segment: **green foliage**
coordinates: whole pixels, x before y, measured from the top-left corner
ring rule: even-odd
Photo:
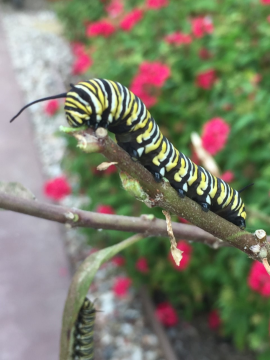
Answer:
[[[257,0],[213,0],[187,1],[170,0],[170,5],[159,10],[149,10],[144,12],[143,18],[129,33],[119,29],[107,39],[101,36],[87,38],[85,34],[85,24],[108,17],[101,1],[72,0],[58,4],[58,12],[65,25],[68,38],[73,41],[82,41],[92,55],[93,65],[86,73],[75,80],[81,80],[93,76],[115,80],[129,87],[142,61],[159,61],[170,66],[171,75],[159,93],[158,102],[150,110],[164,133],[178,149],[187,155],[191,155],[190,134],[194,131],[201,133],[204,122],[216,117],[221,117],[230,125],[231,130],[227,145],[215,158],[222,171],[230,170],[236,175],[232,187],[239,189],[254,181],[256,185],[242,194],[247,207],[247,228],[250,232],[263,227],[269,234],[269,225],[249,214],[248,208],[270,215],[269,191],[270,167],[270,123],[268,119],[270,108],[269,90],[270,78],[270,66],[269,47],[270,25],[267,19],[270,7],[264,6]],[[249,288],[247,282],[251,261],[236,249],[225,248],[214,251],[201,244],[194,244],[191,262],[187,269],[181,272],[174,269],[167,256],[169,252],[169,241],[162,238],[151,238],[125,251],[127,270],[137,283],[146,282],[153,291],[165,294],[184,316],[189,317],[199,311],[208,311],[215,307],[219,307],[224,334],[233,338],[240,349],[248,346],[259,351],[261,360],[269,358],[269,319],[270,301]],[[78,186],[74,192],[87,194],[91,199],[90,210],[95,210],[98,204],[112,205],[117,214],[136,215],[151,213],[162,218],[161,209],[150,209],[123,190],[118,174],[96,174],[94,168],[104,159],[98,154],[84,154],[76,148],[74,139],[69,139],[69,151],[64,165],[69,172],[78,176]],[[212,20],[215,31],[200,38],[192,37],[192,44],[177,46],[164,42],[164,36],[176,31],[191,33],[191,18],[208,15]],[[128,234],[110,231],[95,232],[87,229],[90,243],[107,246],[123,240]],[[210,90],[206,90],[196,86],[197,73],[214,68],[218,79]],[[150,273],[142,274],[136,268],[136,260],[147,256]],[[142,0],[133,0],[125,3],[125,12],[142,5]],[[198,54],[203,47],[212,55],[204,60]],[[119,19],[108,19],[116,25]],[[255,79],[259,73],[261,80]]]

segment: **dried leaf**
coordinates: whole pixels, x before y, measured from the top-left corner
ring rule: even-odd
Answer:
[[[177,266],[179,266],[182,258],[183,257],[182,255],[183,251],[182,251],[173,245],[171,245],[171,253],[174,260]]]
[[[97,170],[102,171],[107,170],[111,165],[115,165],[119,163],[116,162],[105,162],[101,163],[101,164],[97,166]]]

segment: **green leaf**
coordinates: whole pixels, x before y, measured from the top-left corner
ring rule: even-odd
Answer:
[[[108,247],[92,254],[86,258],[74,275],[71,283],[65,305],[62,324],[61,339],[60,360],[72,360],[73,336],[73,328],[77,318],[80,309],[95,275],[101,265],[110,259],[124,249],[144,238],[143,234],[137,234],[123,241],[116,245]]]

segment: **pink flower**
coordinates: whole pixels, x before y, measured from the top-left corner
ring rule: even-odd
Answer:
[[[178,322],[178,317],[176,311],[169,302],[162,302],[164,303],[160,303],[156,308],[155,312],[156,316],[160,322],[164,325],[168,327],[176,325]]]
[[[107,169],[102,172],[106,175],[110,175],[118,171],[117,170],[117,169],[115,165],[110,165]]]
[[[199,56],[202,60],[206,60],[212,57],[212,54],[205,48],[201,48],[199,52]]]
[[[72,43],[71,44],[71,49],[73,54],[78,57],[79,56],[80,56],[85,53],[85,47],[83,43],[79,42],[74,42]]]
[[[147,7],[150,9],[159,9],[163,7],[165,7],[169,5],[169,1],[167,0],[147,0],[146,3]]]
[[[270,297],[270,277],[264,267],[260,262],[256,261],[254,261],[251,267],[250,272],[248,278],[248,284],[251,289],[259,293],[263,296],[266,297]]]
[[[157,61],[155,62],[149,62],[146,61],[142,62],[139,68],[139,72],[146,84],[147,83],[158,87],[162,87],[165,82],[170,75],[170,68],[165,64],[163,64]]]
[[[206,34],[211,34],[213,31],[214,30],[212,22],[210,18],[208,17],[197,17],[191,20],[192,27],[192,31],[195,37],[197,38],[201,38]]]
[[[122,297],[126,297],[127,294],[130,286],[132,282],[130,278],[126,277],[118,277],[115,281],[114,285],[113,286],[113,291],[115,295],[115,296],[120,298]]]
[[[72,73],[75,75],[85,73],[93,63],[92,60],[87,54],[84,53],[80,55],[79,56],[75,61],[73,64],[72,69]]]
[[[44,107],[44,111],[48,116],[52,116],[58,111],[59,107],[59,103],[57,99],[52,99],[54,100],[50,100],[46,102]]]
[[[162,87],[165,82],[170,75],[170,69],[168,66],[157,61],[155,62],[150,62],[144,61],[140,66],[137,74],[134,78],[130,87],[130,90],[136,95],[144,102],[147,107],[153,106],[157,101],[157,88]]]
[[[115,255],[117,256],[113,257],[111,261],[116,265],[119,266],[123,266],[125,263],[125,258],[119,255]]]
[[[96,212],[103,214],[115,214],[115,212],[113,208],[111,206],[107,205],[99,205],[96,210]]]
[[[92,37],[99,36],[108,37],[114,33],[116,29],[115,28],[111,23],[105,20],[99,20],[101,21],[94,22],[88,25],[86,29],[86,34],[88,37]]]
[[[209,328],[213,330],[217,330],[220,326],[221,325],[221,321],[218,310],[215,309],[210,312],[208,316],[208,322]]]
[[[173,33],[165,36],[164,39],[168,44],[182,45],[183,44],[190,44],[192,41],[192,39],[190,35],[189,34],[185,34],[178,31],[178,32]]]
[[[113,18],[114,18],[121,14],[123,10],[124,6],[122,0],[111,0],[110,4],[105,7],[105,9],[109,15],[110,16]]]
[[[44,186],[44,193],[47,197],[52,199],[56,201],[63,199],[63,198],[71,193],[71,188],[66,179],[64,176],[61,176],[51,180],[47,181]]]
[[[143,12],[141,9],[137,8],[137,9],[135,8],[125,16],[123,20],[121,21],[120,26],[124,31],[129,31],[141,20],[143,16]]]
[[[261,0],[261,4],[266,5],[270,5],[270,0]]]
[[[185,219],[181,217],[178,217],[178,219],[180,223],[189,224],[189,223],[190,222]]]
[[[223,149],[227,142],[227,140],[230,130],[230,126],[221,118],[213,118],[204,124],[203,129],[202,140],[202,144],[205,150],[207,150],[211,155],[215,155],[216,154],[221,150]]]
[[[206,90],[211,89],[214,84],[216,80],[216,73],[214,69],[209,69],[209,70],[199,73],[196,78],[196,85],[201,88],[206,89]]]
[[[180,266],[176,265],[176,264],[172,256],[171,251],[169,254],[169,259],[175,269],[181,271],[185,270],[188,266],[190,262],[192,253],[192,246],[184,240],[180,240],[177,244],[177,248],[183,251],[182,256],[183,256],[179,265]]]
[[[228,183],[232,182],[234,178],[234,173],[230,171],[227,171],[225,172],[219,177],[223,180]]]
[[[156,104],[157,100],[156,96],[150,94],[150,92],[152,92],[151,86],[148,85],[145,81],[144,77],[140,74],[139,74],[134,77],[134,78],[130,87],[130,90],[141,99],[148,109],[149,108]]]
[[[145,257],[142,257],[138,259],[136,263],[136,269],[141,272],[144,273],[148,273],[149,271],[147,260]]]

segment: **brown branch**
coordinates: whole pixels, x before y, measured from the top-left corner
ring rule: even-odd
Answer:
[[[10,195],[0,192],[0,208],[61,223],[70,225],[73,227],[85,227],[99,229],[121,230],[119,231],[143,233],[147,236],[168,236],[167,232],[166,221],[155,218],[151,220],[147,214],[140,217],[132,217],[116,215],[103,214],[55,205],[40,202],[36,200],[30,200]],[[173,232],[178,239],[192,240],[197,242],[201,242],[214,248],[228,245],[195,226],[172,222],[172,226]]]
[[[202,211],[201,207],[189,198],[180,199],[177,195],[176,191],[172,188],[168,182],[155,183],[153,177],[150,172],[145,169],[140,163],[132,161],[131,157],[112,140],[107,135],[107,130],[100,128],[95,132],[91,129],[77,133],[76,137],[79,141],[79,147],[86,152],[91,152],[94,144],[98,144],[99,150],[110,162],[118,162],[117,166],[121,171],[125,172],[134,179],[139,182],[142,189],[147,198],[144,202],[151,207],[157,206],[171,213],[185,218],[193,224],[210,233],[214,236],[227,242],[244,252],[254,259],[262,261],[262,257],[260,252],[253,252],[253,247],[259,244],[261,249],[263,250],[263,254],[267,253],[267,258],[270,263],[270,246],[269,242],[259,243],[257,238],[252,234],[246,231],[240,230],[238,227],[210,211],[206,213]]]

